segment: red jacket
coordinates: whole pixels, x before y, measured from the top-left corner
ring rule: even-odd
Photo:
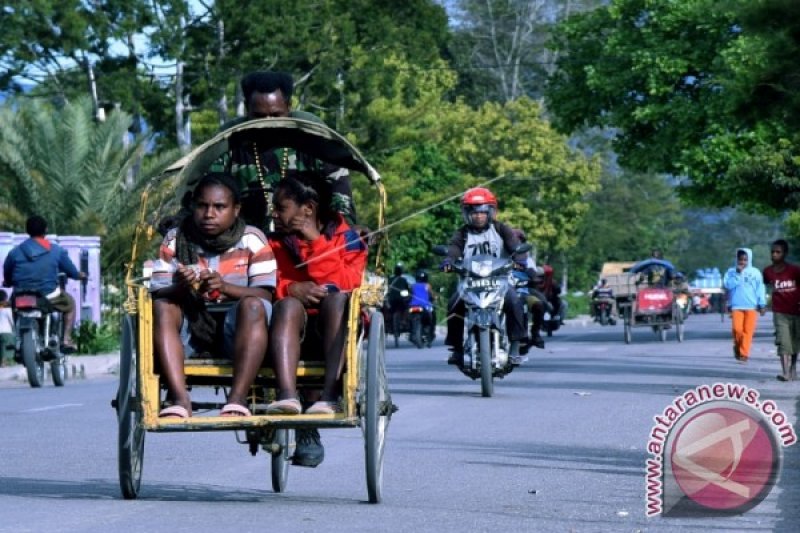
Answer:
[[[289,285],[296,282],[313,281],[319,285],[334,284],[343,292],[349,292],[361,285],[367,261],[367,248],[360,236],[339,215],[338,224],[329,239],[325,234],[310,242],[299,239],[295,241],[298,247],[297,254],[288,249],[285,237],[280,234],[270,234],[269,241],[277,261],[278,273],[278,281],[276,293],[278,299],[288,296]]]

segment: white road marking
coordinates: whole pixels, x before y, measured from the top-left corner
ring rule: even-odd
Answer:
[[[62,404],[38,408],[34,408],[21,411],[22,412],[39,412],[60,409],[71,407],[80,407],[84,404],[70,403],[67,404]]]

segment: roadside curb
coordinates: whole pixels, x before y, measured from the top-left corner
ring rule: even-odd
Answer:
[[[116,375],[119,370],[119,352],[93,355],[73,355],[68,357],[67,364],[67,380],[78,379],[84,379],[112,374]],[[27,383],[27,374],[24,366],[20,364],[14,364],[13,366],[3,367],[0,368],[0,381],[15,381]],[[50,381],[49,372],[49,365],[45,365],[46,381]]]

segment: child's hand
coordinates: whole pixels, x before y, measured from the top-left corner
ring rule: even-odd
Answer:
[[[196,289],[195,285],[198,283],[198,275],[196,269],[191,266],[186,266],[181,264],[177,264],[177,270],[175,276],[176,280],[179,285],[186,286],[191,286]]]
[[[300,214],[293,218],[290,223],[290,230],[296,233],[305,240],[310,241],[317,239],[320,235],[316,219],[310,215]]]
[[[223,289],[224,283],[221,276],[218,272],[206,269],[199,274],[200,285],[199,292],[205,295],[207,299],[214,300],[218,299],[224,291]]]

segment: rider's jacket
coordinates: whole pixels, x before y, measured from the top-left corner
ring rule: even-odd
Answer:
[[[448,257],[453,263],[459,258],[466,260],[475,255],[491,255],[497,257],[509,257],[511,253],[520,243],[509,226],[497,221],[493,221],[487,230],[480,233],[469,231],[466,225],[458,229],[452,237],[448,247]]]
[[[613,290],[609,287],[599,287],[594,290],[593,294],[593,298],[598,299],[606,299],[613,298]]]
[[[9,253],[4,263],[4,283],[17,289],[37,290],[45,294],[51,294],[58,286],[58,272],[65,272],[70,279],[80,279],[79,272],[69,257],[66,250],[44,238],[28,238]]]
[[[429,287],[428,283],[416,282],[411,286],[411,300],[409,305],[413,307],[415,306],[427,308],[432,306],[432,303],[430,299]]]

